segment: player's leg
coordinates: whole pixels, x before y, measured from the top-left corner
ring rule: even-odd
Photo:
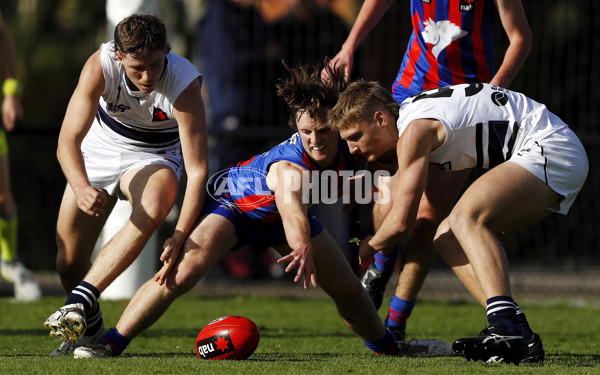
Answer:
[[[94,263],[85,277],[85,281],[93,285],[101,292],[135,260],[153,233],[161,224],[171,209],[177,195],[178,181],[175,172],[167,166],[158,164],[153,164],[126,173],[121,179],[120,186],[121,191],[132,205],[132,213],[124,227],[105,245],[96,258]]]
[[[164,284],[160,285],[153,279],[148,280],[135,294],[127,306],[115,328],[108,331],[102,341],[97,345],[80,347],[75,350],[75,358],[90,358],[114,356],[119,355],[127,346],[133,338],[156,322],[164,313],[175,299],[190,290],[236,244],[237,239],[234,225],[225,217],[214,214],[210,214],[201,220],[189,236],[175,265]]]
[[[103,330],[100,308],[97,299],[102,291],[135,260],[156,228],[160,225],[173,205],[176,196],[178,179],[174,171],[166,165],[158,164],[151,164],[128,172],[123,175],[120,182],[120,189],[132,204],[132,213],[127,223],[100,251],[88,272],[68,296],[64,306],[48,318],[44,325],[51,330],[51,335],[64,337],[71,341],[79,341],[85,333],[89,338]],[[60,227],[69,242],[87,241],[85,251],[93,247],[92,240],[96,239],[100,231],[99,221],[92,221],[88,218],[83,218],[74,204],[74,195],[69,198],[65,211],[69,216],[66,221],[79,217],[85,220],[81,222],[69,222],[80,229],[69,234],[69,228]],[[82,224],[92,223],[93,237],[82,238]],[[68,249],[67,256],[78,253],[77,249]],[[78,261],[82,262],[85,259],[78,255]],[[86,254],[85,262],[90,257]]]
[[[85,288],[81,293],[89,295],[88,307],[86,312],[84,306],[68,300],[72,292],[82,281],[90,266],[90,259],[95,243],[109,213],[100,217],[94,217],[86,214],[78,208],[75,194],[67,183],[63,196],[58,216],[56,237],[58,251],[56,264],[63,287],[69,295],[64,307],[60,309],[46,320],[44,326],[51,330],[50,335],[54,337],[61,337],[65,340],[59,348],[50,353],[50,356],[59,356],[69,354],[79,345],[98,341],[104,333],[102,314],[96,299],[99,294],[95,295]],[[106,212],[110,212],[116,201],[116,197],[111,197]],[[70,332],[70,326],[76,326],[77,332]],[[83,337],[79,336],[83,330]]]
[[[399,349],[392,334],[386,331],[369,296],[360,283],[338,245],[324,227],[321,232],[312,238],[313,254],[316,271],[317,282],[333,300],[341,317],[350,330],[363,339],[369,348],[377,354],[395,355]],[[292,250],[285,244],[274,247],[282,255],[286,255]]]
[[[463,171],[445,172],[435,167],[429,166],[427,185],[421,200],[415,224],[406,243],[404,252],[401,259],[402,265],[395,291],[390,303],[386,323],[387,327],[395,334],[398,340],[404,340],[407,320],[410,316],[415,305],[418,294],[422,287],[427,274],[435,261],[437,254],[433,244],[433,239],[438,226],[456,200],[469,176],[470,170]]]
[[[10,172],[8,156],[8,146],[5,133],[0,127],[0,272],[3,278],[12,283],[14,287],[14,294],[16,299],[22,301],[28,301],[35,300],[41,297],[41,291],[37,282],[33,277],[32,273],[19,261],[17,250],[18,219],[16,206],[12,195],[10,183]]]
[[[422,340],[409,343],[397,343],[392,333],[385,329],[372,302],[348,263],[343,254],[329,233],[324,229],[321,233],[312,238],[314,253],[314,258],[318,282],[324,290],[333,300],[341,317],[350,330],[363,339],[368,348],[377,354],[412,356],[443,356],[452,354],[449,344],[439,340]]]
[[[93,217],[84,213],[77,205],[76,197],[69,184],[67,184],[64,192],[59,211],[57,222],[56,240],[58,249],[56,266],[61,280],[62,285],[66,293],[70,293],[79,283],[88,271],[91,265],[90,260],[95,244],[105,222],[116,201],[116,197],[110,196],[107,209],[107,214],[99,217]]]
[[[434,244],[438,253],[441,257],[452,269],[464,286],[470,293],[484,308],[486,299],[480,285],[466,256],[459,243],[449,229],[447,218],[439,226],[434,240]]]
[[[514,163],[507,162],[492,169],[473,183],[456,205],[447,219],[448,227],[464,251],[466,257],[481,288],[482,295],[486,300],[487,319],[490,325],[480,336],[484,346],[473,345],[465,348],[465,355],[473,358],[486,360],[497,357],[505,361],[518,363],[528,355],[528,348],[517,319],[518,308],[512,299],[506,255],[498,238],[499,234],[512,232],[523,228],[550,214],[549,207],[558,201],[561,197],[541,180],[523,167]],[[460,264],[461,258],[449,256],[450,261],[454,264]],[[437,233],[436,243],[441,242],[442,233]],[[489,337],[502,337],[503,340],[493,340]],[[446,240],[451,241],[453,237],[447,236]]]

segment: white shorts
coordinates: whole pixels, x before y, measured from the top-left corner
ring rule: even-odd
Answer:
[[[111,138],[109,133],[104,131],[95,120],[80,147],[83,154],[86,172],[91,185],[97,188],[105,189],[109,194],[113,195],[122,176],[128,171],[141,168],[150,165],[161,164],[173,169],[179,181],[182,173],[183,161],[180,142],[167,148],[159,148],[159,149],[128,146],[124,147],[120,145]]]
[[[548,208],[550,211],[566,214],[583,185],[587,177],[589,165],[587,156],[583,146],[578,138],[570,128],[564,127],[558,131],[545,136],[539,139],[531,139],[514,152],[508,161],[516,163],[525,168],[535,175],[553,190],[564,197],[560,201]]]

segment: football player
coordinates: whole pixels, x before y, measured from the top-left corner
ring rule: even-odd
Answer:
[[[469,187],[437,229],[434,244],[470,292],[486,307],[489,325],[478,337],[455,340],[453,349],[471,359],[514,362],[543,360],[544,350],[539,336],[533,333],[522,311],[512,299],[506,255],[497,236],[523,228],[554,212],[566,214],[587,177],[588,162],[584,148],[575,134],[566,124],[543,105],[521,94],[488,84],[477,83],[456,85],[427,91],[403,101],[399,109],[390,93],[375,82],[358,81],[351,84],[340,96],[338,103],[329,113],[328,122],[347,142],[352,153],[361,155],[372,161],[397,158],[398,170],[389,182],[393,197],[390,204],[375,204],[375,214],[380,224],[374,235],[363,239],[358,253],[362,260],[371,257],[378,251],[389,251],[407,236],[415,223],[422,194],[428,182],[428,171],[431,165],[447,173],[477,167],[489,169]]]
[[[187,180],[183,205],[173,235],[165,241],[165,248],[181,248],[200,215],[204,201],[208,164],[207,135],[204,106],[201,92],[202,76],[188,60],[171,52],[164,23],[157,16],[148,13],[130,15],[115,27],[114,40],[103,44],[87,61],[82,70],[78,84],[69,103],[58,139],[57,156],[68,183],[63,196],[57,223],[57,267],[63,287],[68,294],[65,305],[47,319],[44,325],[51,330],[51,336],[65,338],[64,342],[50,356],[70,355],[77,345],[96,342],[103,337],[104,329],[101,312],[97,299],[102,291],[135,260],[152,234],[162,223],[175,202],[180,177],[185,166]],[[90,258],[101,229],[118,198],[128,200],[132,206],[132,212],[127,222],[102,249],[90,267]]]

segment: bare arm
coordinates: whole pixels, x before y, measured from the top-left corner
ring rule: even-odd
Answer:
[[[398,171],[392,178],[398,179],[393,195],[393,203],[390,211],[373,237],[366,241],[362,241],[359,254],[362,259],[372,256],[377,251],[395,246],[409,233],[415,222],[421,197],[425,188],[430,154],[441,143],[442,135],[445,131],[440,122],[433,120],[424,119],[413,121],[397,141]]]
[[[501,22],[509,40],[509,46],[506,51],[501,65],[490,83],[498,86],[507,88],[515,77],[529,54],[531,49],[532,41],[532,36],[530,28],[524,13],[524,9],[520,0],[494,0],[498,10]]]
[[[313,257],[313,250],[311,240],[311,231],[307,216],[307,205],[302,202],[302,189],[296,187],[300,184],[292,182],[292,176],[299,179],[304,169],[292,163],[285,161],[281,161],[272,165],[267,176],[268,187],[275,192],[276,205],[282,219],[287,242],[292,251],[286,256],[280,258],[277,262],[291,262],[286,268],[286,273],[298,267],[294,282],[298,282],[303,276],[304,280],[304,288],[308,289],[310,281],[314,287],[318,287]]]
[[[90,185],[85,169],[83,157],[80,147],[83,140],[90,128],[98,108],[99,99],[104,88],[104,80],[100,60],[100,51],[96,51],[87,61],[81,73],[78,84],[69,102],[58,139],[57,156],[66,179],[76,195],[78,207],[89,215],[98,216],[105,212],[104,205],[107,200],[106,192],[95,188]]]
[[[165,241],[160,259],[166,263],[155,278],[161,285],[166,279],[172,268],[186,239],[192,230],[200,215],[206,196],[206,185],[208,170],[208,161],[207,132],[204,103],[201,94],[201,77],[194,81],[181,93],[174,106],[174,116],[178,123],[187,180],[182,207],[173,236]]]
[[[335,57],[330,62],[329,66],[340,66],[345,65],[345,75],[347,80],[349,80],[353,64],[353,55],[361,42],[375,26],[392,4],[393,0],[365,0],[348,36],[341,49]],[[322,74],[326,74],[324,69]]]
[[[17,71],[16,54],[12,37],[2,18],[0,18],[0,64],[3,68],[3,73],[4,80],[9,79],[17,79]],[[2,108],[2,121],[7,131],[12,131],[14,128],[16,120],[22,118],[23,112],[21,101],[19,95],[6,95],[3,97]]]

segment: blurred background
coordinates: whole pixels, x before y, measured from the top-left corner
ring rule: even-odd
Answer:
[[[204,92],[210,135],[212,172],[275,146],[290,135],[284,103],[276,96],[274,85],[283,75],[282,58],[290,65],[317,63],[339,51],[362,3],[358,0],[182,0],[163,1],[1,0],[0,10],[14,38],[17,51],[19,79],[23,82],[25,118],[8,137],[13,191],[19,210],[19,254],[22,261],[36,273],[55,273],[55,224],[65,180],[56,159],[57,137],[67,105],[86,59],[105,41],[110,40],[120,9],[137,5],[154,10],[167,24],[172,50],[192,61],[205,76]],[[517,287],[527,285],[526,293],[557,295],[596,300],[600,294],[600,185],[600,72],[597,65],[600,58],[600,24],[592,21],[600,16],[600,3],[590,0],[546,0],[542,2],[524,0],[523,4],[533,33],[533,50],[511,87],[545,104],[575,130],[586,147],[590,162],[590,171],[586,184],[567,216],[554,215],[529,229],[504,239]],[[353,77],[379,81],[389,88],[395,77],[411,31],[408,2],[397,0],[360,47],[355,58]],[[227,258],[212,278],[267,279],[280,277],[281,270],[274,266],[272,253],[261,249],[245,249]],[[351,237],[361,237],[369,232],[368,208],[356,209],[342,220],[328,208],[318,213],[351,259],[354,250],[348,242]],[[448,280],[456,280],[441,261],[435,268],[423,291],[426,295],[448,297]],[[497,27],[496,56],[501,57],[508,44],[501,27]],[[159,244],[171,233],[170,222],[159,231]]]

